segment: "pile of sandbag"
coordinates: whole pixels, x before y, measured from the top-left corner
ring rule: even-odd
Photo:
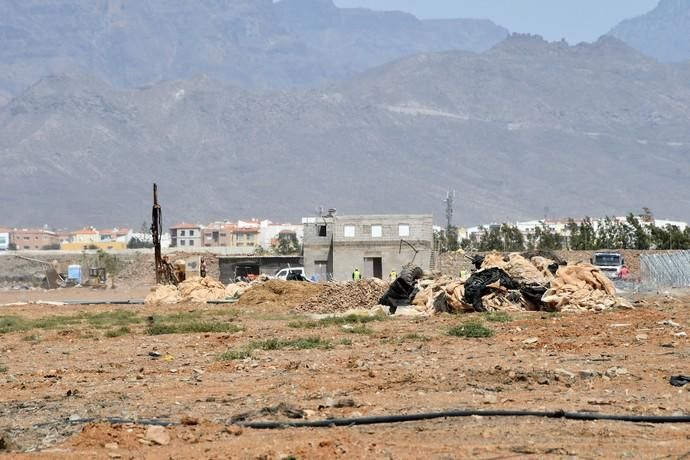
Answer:
[[[144,302],[148,305],[167,305],[180,303],[182,299],[176,286],[172,285],[157,285],[151,289],[151,292],[146,297]]]
[[[544,310],[548,311],[587,310],[601,310],[614,307],[630,307],[629,303],[616,295],[615,286],[598,268],[588,264],[566,265],[563,261],[550,259],[540,255],[525,256],[517,253],[508,255],[493,253],[473,259],[480,268],[466,279],[456,279],[444,277],[433,280],[423,280],[418,283],[418,290],[411,300],[412,309],[428,314],[443,312],[457,313],[467,311],[507,311]]]
[[[510,254],[507,257],[497,253],[491,253],[485,257],[481,267],[482,269],[493,268],[500,268],[510,275],[511,278],[520,283],[532,283],[545,284],[554,279],[554,276],[548,268],[554,264],[554,261],[539,256],[535,256],[529,259],[517,253]]]
[[[186,280],[178,285],[178,289],[184,302],[190,302],[203,303],[210,300],[224,300],[226,297],[226,288],[224,284],[210,277],[196,277]]]
[[[202,303],[213,300],[224,300],[230,297],[236,297],[243,287],[235,285],[226,286],[219,281],[209,277],[194,277],[184,281],[177,286],[169,285],[159,285],[153,288],[145,300],[146,304],[158,305],[163,304],[174,304],[183,302]]]
[[[609,279],[595,266],[588,264],[578,264],[559,268],[555,279],[550,283],[550,287],[542,298],[542,302],[554,309],[559,311],[578,310],[603,310],[614,307],[632,308],[631,304],[620,297],[616,296],[616,290],[613,282]]]

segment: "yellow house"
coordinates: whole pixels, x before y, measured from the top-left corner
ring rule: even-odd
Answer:
[[[79,251],[93,249],[101,249],[106,251],[111,250],[123,250],[127,248],[126,242],[109,240],[102,241],[100,234],[98,231],[92,228],[85,228],[80,230],[73,232],[71,236],[71,242],[65,242],[61,243],[61,250]]]
[[[116,250],[116,251],[123,250],[127,248],[127,244],[123,242],[115,241],[100,241],[91,243],[77,242],[64,242],[60,245],[61,250],[72,251],[79,251],[93,249],[101,249],[105,251]]]

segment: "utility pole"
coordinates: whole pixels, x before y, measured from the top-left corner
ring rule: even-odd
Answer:
[[[454,210],[455,191],[448,190],[446,197],[444,201],[446,204],[446,234],[449,235],[452,225]]]
[[[162,226],[162,212],[161,207],[158,202],[157,191],[157,184],[153,183],[153,197],[152,218],[151,231],[154,248],[156,279],[156,284],[161,284],[162,275],[164,271],[161,253],[160,230]]]

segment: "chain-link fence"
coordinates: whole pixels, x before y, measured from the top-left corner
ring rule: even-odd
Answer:
[[[690,251],[674,251],[666,253],[642,255],[640,257],[641,284],[644,289],[675,288],[683,288],[690,287]]]

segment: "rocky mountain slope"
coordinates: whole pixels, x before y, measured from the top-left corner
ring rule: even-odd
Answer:
[[[667,62],[676,62],[690,60],[690,0],[660,0],[658,6],[652,11],[644,15],[624,21],[615,27],[609,34],[620,39],[648,55]]]
[[[542,216],[546,207],[550,216],[614,214],[649,206],[659,215],[690,219],[690,132],[690,67],[661,64],[611,38],[572,47],[530,36],[515,36],[485,53],[450,52],[416,55],[373,69],[350,80],[313,89],[260,93],[233,88],[205,77],[163,83],[140,89],[119,89],[95,78],[46,77],[0,108],[0,193],[7,198],[0,205],[0,214],[8,223],[66,225],[89,223],[97,225],[138,225],[150,213],[150,183],[159,182],[166,221],[265,216],[295,220],[321,206],[338,208],[341,213],[380,212],[433,212],[442,217],[445,190],[457,189],[456,221],[461,224]]]
[[[134,86],[151,84],[162,80],[190,78],[202,73],[229,83],[254,88],[279,88],[311,85],[316,83],[350,76],[357,72],[413,53],[455,49],[483,51],[505,38],[508,31],[487,21],[474,20],[452,21],[421,21],[409,14],[358,9],[339,9],[329,0],[285,0],[277,4],[270,0],[63,0],[3,0],[0,10],[0,91],[16,94],[41,77],[49,75],[76,75],[85,71],[117,86]]]

